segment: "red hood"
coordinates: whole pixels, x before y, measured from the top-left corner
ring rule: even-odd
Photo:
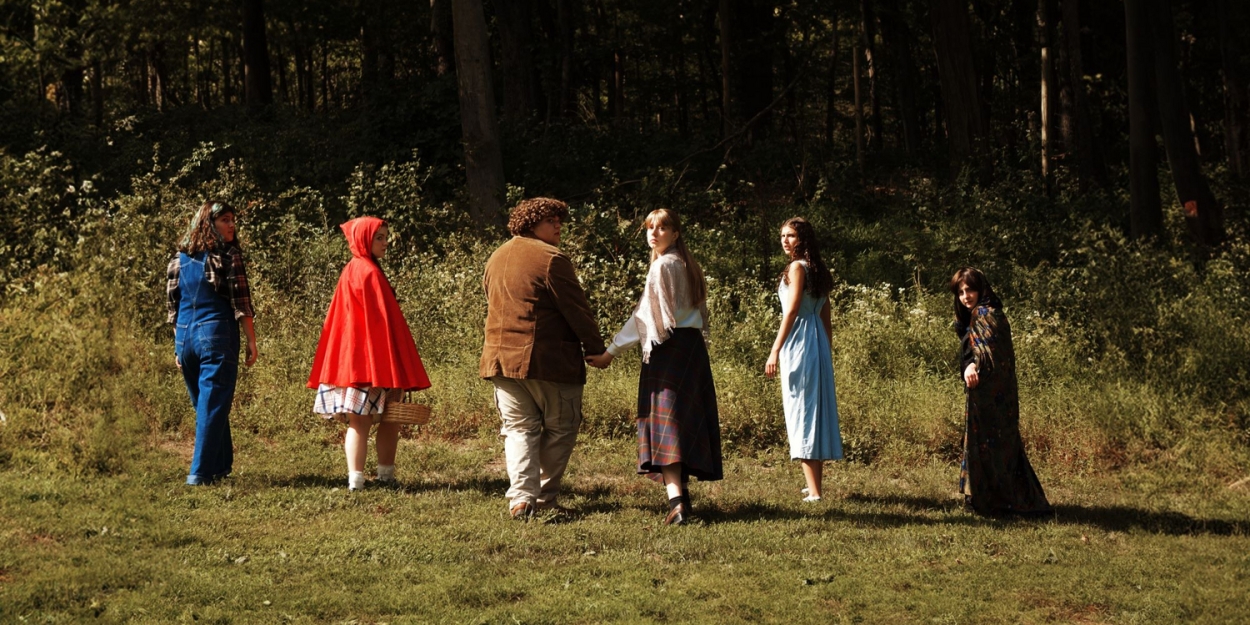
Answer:
[[[373,238],[377,231],[385,222],[379,218],[366,216],[353,219],[340,226],[348,241],[350,250],[353,257],[374,261],[371,251]]]

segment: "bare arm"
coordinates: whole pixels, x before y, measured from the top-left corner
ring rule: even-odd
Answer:
[[[771,378],[776,376],[780,350],[792,330],[797,317],[798,310],[805,284],[805,273],[801,264],[796,261],[791,263],[787,269],[787,275],[790,287],[783,305],[782,321],[765,367],[765,373],[767,377]]]
[[[240,324],[244,332],[246,339],[247,356],[245,362],[246,365],[250,367],[257,361],[258,355],[258,349],[254,326],[253,318],[249,316],[239,318]]]

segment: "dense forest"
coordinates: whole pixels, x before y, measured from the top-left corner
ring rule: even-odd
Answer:
[[[537,192],[576,194],[606,161],[641,171],[667,165],[706,178],[719,167],[767,152],[754,174],[803,201],[812,197],[824,163],[847,157],[866,175],[912,166],[949,174],[967,166],[984,178],[998,169],[1029,169],[1048,183],[1068,177],[1081,188],[1130,188],[1132,235],[1157,236],[1163,226],[1157,172],[1162,160],[1195,240],[1210,245],[1224,237],[1223,205],[1207,180],[1214,170],[1240,179],[1250,175],[1250,68],[1244,47],[1250,7],[1234,0],[1134,0],[1123,2],[1032,0],[696,0],[574,3],[562,0],[306,2],[247,0],[216,2],[37,0],[1,4],[0,143],[14,156],[44,145],[67,153],[84,174],[123,169],[113,162],[129,141],[184,146],[226,135],[250,153],[286,150],[285,174],[312,185],[341,180],[347,163],[401,158],[415,149],[428,161],[468,171],[468,209],[478,220],[491,220],[503,205],[506,182]],[[594,134],[569,169],[546,162],[547,152],[572,148],[551,135]]]
[[[239,420],[264,405],[306,414],[301,377],[345,251],[333,227],[346,217],[376,213],[392,225],[394,278],[406,308],[428,320],[418,340],[445,392],[439,405],[464,419],[446,427],[460,434],[488,421],[493,408],[472,389],[479,338],[481,261],[502,236],[503,215],[519,197],[546,195],[568,200],[574,214],[565,248],[575,261],[606,331],[635,301],[644,259],[637,219],[660,205],[682,210],[712,284],[714,362],[725,390],[727,440],[774,445],[779,426],[759,371],[775,328],[776,227],[794,213],[807,215],[825,236],[839,284],[835,345],[851,456],[866,460],[893,452],[874,433],[893,431],[929,454],[954,448],[956,411],[937,435],[914,414],[906,426],[889,425],[907,402],[944,402],[952,343],[944,281],[958,265],[977,263],[1000,285],[1022,336],[1022,368],[1044,422],[1088,443],[1089,457],[1140,457],[1202,431],[1243,449],[1250,440],[1250,245],[1246,218],[1250,149],[1250,5],[1242,0],[355,0],[0,0],[0,337],[0,354],[24,364],[1,365],[0,402],[31,407],[18,436],[50,445],[43,414],[77,410],[64,389],[111,388],[118,404],[101,406],[68,436],[106,468],[122,447],[103,434],[129,418],[139,374],[178,384],[164,356],[135,360],[114,344],[162,355],[170,340],[160,299],[161,271],[192,206],[217,195],[245,207],[240,225],[259,301],[258,329],[271,371],[246,380]],[[185,397],[159,395],[139,402],[137,431],[179,432]],[[606,417],[630,409],[626,394],[590,402],[591,431],[622,434]],[[1059,409],[1074,384],[1094,399],[1074,416]],[[56,349],[54,340],[74,340],[90,358]],[[1037,427],[1025,433],[1034,449],[1049,450]]]

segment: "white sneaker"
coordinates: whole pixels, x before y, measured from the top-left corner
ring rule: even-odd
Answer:
[[[811,503],[812,502],[818,502],[823,499],[819,496],[814,495],[810,495],[802,499],[803,502]]]
[[[801,494],[807,495],[810,491],[809,492],[809,488],[805,487],[800,490]]]

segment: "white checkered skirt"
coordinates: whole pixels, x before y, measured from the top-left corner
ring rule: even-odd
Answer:
[[[322,384],[318,386],[313,412],[327,418],[337,418],[342,421],[348,415],[373,415],[375,423],[379,421],[388,401],[398,401],[402,399],[402,390],[382,387],[342,387],[326,384]]]

